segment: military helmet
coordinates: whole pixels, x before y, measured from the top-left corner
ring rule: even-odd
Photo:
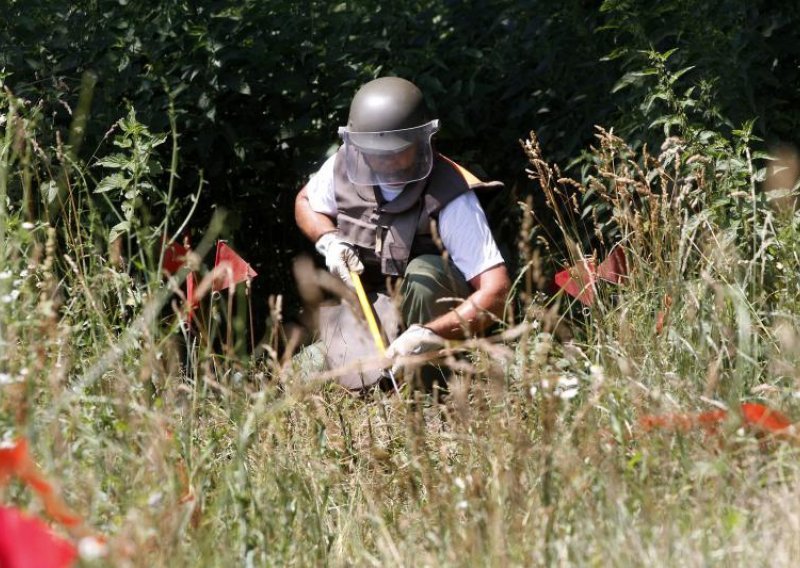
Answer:
[[[377,132],[401,130],[416,127],[428,122],[428,112],[421,90],[410,81],[397,77],[383,77],[369,82],[361,87],[352,99],[347,126],[351,132]]]
[[[366,83],[356,93],[351,103],[347,126],[339,128],[339,132],[345,143],[348,176],[353,183],[368,185],[383,183],[393,184],[406,183],[424,178],[431,172],[433,159],[430,139],[438,129],[438,120],[431,120],[421,90],[410,81],[397,77],[383,77]],[[393,155],[408,151],[413,147],[416,151],[414,166],[396,169],[386,168],[377,172],[375,166],[378,156],[384,161]]]

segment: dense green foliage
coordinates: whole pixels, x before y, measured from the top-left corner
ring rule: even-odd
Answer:
[[[263,275],[256,283],[259,299],[270,293],[292,294],[288,267],[291,258],[308,247],[294,227],[292,208],[295,193],[336,142],[336,127],[344,122],[350,97],[360,84],[378,75],[397,74],[419,82],[445,127],[437,139],[441,150],[479,172],[505,181],[510,189],[491,208],[502,243],[512,252],[518,201],[537,191],[524,177],[524,160],[517,141],[535,128],[550,157],[563,165],[580,157],[597,124],[614,128],[636,148],[683,118],[701,128],[729,131],[755,119],[754,134],[768,141],[794,139],[798,124],[800,43],[797,38],[798,9],[793,3],[735,0],[714,3],[679,0],[657,4],[630,0],[535,2],[483,0],[466,4],[449,0],[370,2],[168,0],[139,2],[90,0],[5,0],[0,35],[0,67],[7,87],[39,108],[47,132],[76,145],[76,159],[93,167],[96,156],[111,153],[106,131],[133,106],[140,121],[156,133],[169,131],[169,106],[173,103],[181,153],[175,195],[181,199],[176,210],[185,212],[202,176],[206,182],[191,226],[201,234],[215,206],[229,210],[226,232]],[[71,141],[66,134],[76,112],[84,72],[95,82],[85,137]],[[658,85],[656,55],[677,48],[667,62],[672,99]],[[163,214],[163,207],[145,200],[155,216]],[[109,211],[107,223],[117,224]]]

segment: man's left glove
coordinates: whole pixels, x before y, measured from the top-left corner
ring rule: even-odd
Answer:
[[[446,340],[431,330],[418,324],[413,324],[392,342],[386,351],[386,358],[394,359],[416,355],[420,355],[443,347]],[[407,365],[398,361],[394,361],[391,370],[398,378],[402,378],[402,375]]]
[[[340,278],[350,288],[355,287],[349,272],[361,273],[364,271],[364,267],[354,247],[349,243],[339,238],[335,232],[330,232],[322,235],[315,244],[315,248],[325,257],[326,265],[331,273]]]

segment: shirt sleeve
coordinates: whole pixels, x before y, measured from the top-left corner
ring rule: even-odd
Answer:
[[[439,234],[445,248],[456,266],[468,281],[485,271],[500,264],[504,264],[504,260],[498,248],[490,229],[484,212],[473,190],[468,191],[447,204],[439,215]]]
[[[337,217],[338,209],[335,198],[334,187],[334,177],[333,172],[336,153],[326,160],[320,168],[310,179],[306,185],[306,192],[311,209],[317,213],[321,213],[333,218]]]

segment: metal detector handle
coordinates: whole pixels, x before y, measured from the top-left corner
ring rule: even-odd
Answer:
[[[386,348],[370,303],[367,297],[360,278],[359,274],[351,271],[350,276],[353,282],[358,299],[367,322],[375,344],[381,355],[385,355]]]
[[[382,356],[386,354],[386,348],[371,305],[368,299],[360,278],[359,273],[350,271],[350,275],[363,312],[366,319],[376,347]],[[399,388],[396,380],[394,374],[390,368],[384,371],[389,378],[395,392],[399,394]]]

